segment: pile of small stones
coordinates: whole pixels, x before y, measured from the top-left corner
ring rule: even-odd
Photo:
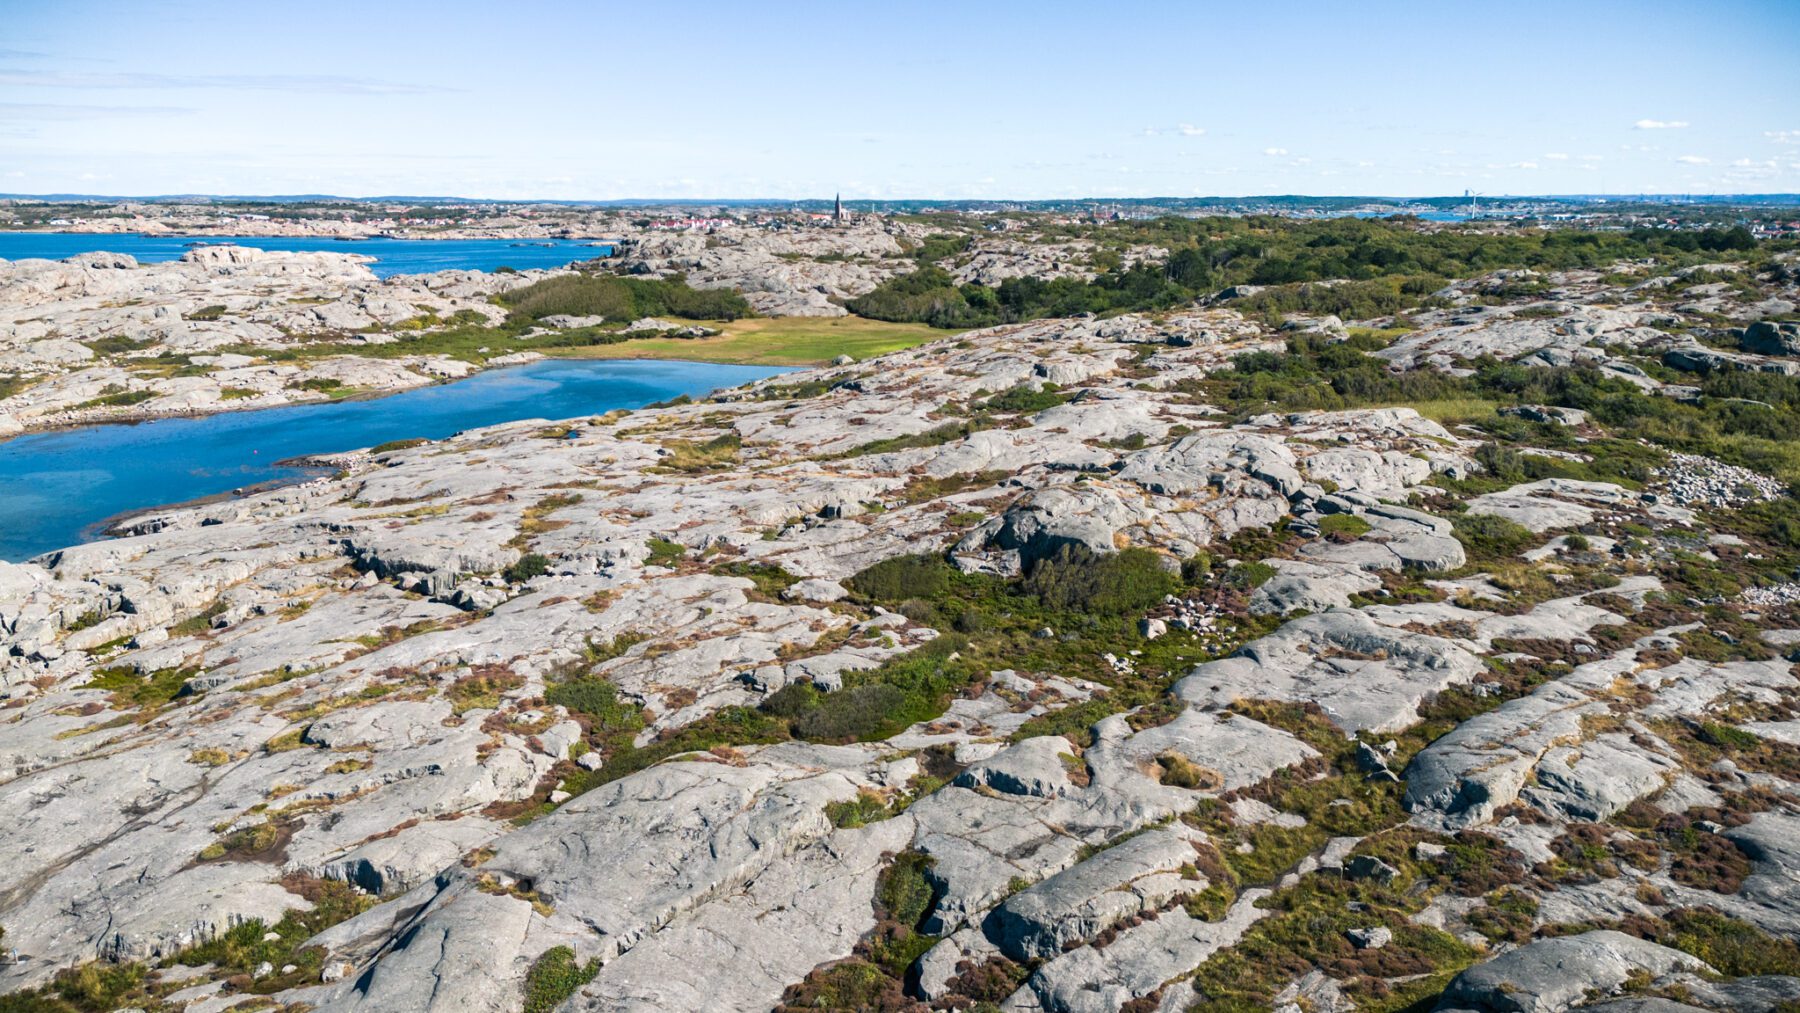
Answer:
[[[1724,507],[1752,501],[1777,499],[1785,493],[1785,487],[1777,480],[1742,467],[1730,465],[1700,455],[1672,454],[1665,467],[1659,470],[1667,496],[1681,506],[1701,506]]]
[[[1765,607],[1777,607],[1800,603],[1800,582],[1786,582],[1767,586],[1746,589],[1740,597],[1745,604]]]
[[[1213,629],[1218,621],[1226,615],[1218,605],[1209,602],[1168,595],[1164,599],[1164,604],[1169,607],[1170,613],[1166,618],[1168,626],[1175,629],[1201,632]]]

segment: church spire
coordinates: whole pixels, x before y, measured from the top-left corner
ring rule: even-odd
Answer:
[[[834,198],[833,222],[837,223],[841,223],[844,217],[840,191]]]

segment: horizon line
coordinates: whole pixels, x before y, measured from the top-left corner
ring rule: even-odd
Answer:
[[[163,202],[200,199],[237,201],[302,202],[338,201],[360,203],[396,201],[532,205],[685,205],[730,204],[753,206],[789,204],[832,203],[833,197],[720,197],[506,198],[453,195],[387,194],[356,196],[327,193],[290,193],[248,194],[186,192],[155,194],[105,194],[70,192],[0,193],[0,201],[30,200],[57,204],[74,201]],[[1273,193],[1246,195],[1173,195],[1044,197],[842,197],[845,204],[1080,204],[1285,200],[1398,202],[1469,201],[1469,194],[1387,195],[1380,194],[1338,195],[1294,193]],[[1661,200],[1704,203],[1751,199],[1789,199],[1800,205],[1800,193],[1778,191],[1695,194],[1691,192],[1619,192],[1483,194],[1472,195],[1478,201],[1553,200],[1566,201]]]

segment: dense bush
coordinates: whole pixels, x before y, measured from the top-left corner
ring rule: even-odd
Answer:
[[[926,236],[917,248],[912,251],[913,259],[922,265],[933,264],[948,257],[953,257],[967,250],[972,243],[972,237],[941,233],[935,233]]]
[[[1352,320],[1386,316],[1432,304],[1427,296],[1446,285],[1446,279],[1433,275],[1416,276],[1396,275],[1376,280],[1321,284],[1307,282],[1277,285],[1231,303],[1242,312],[1276,321],[1288,314],[1334,315]]]
[[[967,662],[957,659],[957,652],[969,645],[967,638],[955,633],[945,634],[904,655],[889,660],[874,670],[846,672],[844,688],[831,693],[814,693],[785,689],[771,698],[767,709],[790,714],[789,725],[795,737],[824,742],[874,741],[894,735],[914,723],[935,718],[943,712],[951,693],[969,682],[973,674]]]
[[[928,599],[937,597],[945,591],[955,570],[941,557],[932,555],[909,555],[890,559],[872,565],[847,580],[848,587],[858,595],[875,601],[898,602],[910,599]]]
[[[774,716],[789,719],[796,718],[813,710],[817,707],[822,694],[810,681],[800,681],[788,684],[765,698],[760,705],[760,709]]]
[[[896,687],[879,683],[850,687],[818,697],[815,707],[792,719],[792,730],[797,737],[814,741],[843,742],[877,738],[876,732],[888,723],[888,716],[902,708],[906,702],[906,694]]]
[[[1163,557],[1149,550],[1133,548],[1101,556],[1082,546],[1068,544],[1034,566],[1021,587],[1048,608],[1063,611],[1118,615],[1146,609],[1177,589],[1178,580],[1163,563]]]
[[[890,279],[867,294],[848,301],[845,305],[856,314],[874,319],[894,321],[915,321],[946,328],[983,326],[997,321],[997,317],[986,304],[989,295],[976,294],[975,290],[992,295],[988,290],[980,286],[958,287],[949,272],[934,266],[925,266],[916,271]],[[976,304],[971,304],[970,295],[976,295]]]
[[[689,319],[732,320],[751,314],[750,306],[738,292],[728,289],[693,289],[682,278],[649,279],[597,274],[577,274],[552,277],[502,295],[501,300],[511,311],[508,322],[521,323],[556,315],[603,316],[610,321],[626,322],[648,316],[663,316]]]
[[[1306,334],[1291,338],[1283,352],[1256,352],[1237,357],[1230,368],[1188,388],[1209,403],[1232,406],[1241,416],[1272,411],[1335,410],[1382,405],[1433,405],[1439,416],[1467,416],[1497,439],[1581,452],[1586,460],[1518,453],[1502,446],[1485,447],[1476,454],[1486,472],[1481,481],[1510,484],[1551,477],[1643,485],[1671,451],[1701,454],[1800,483],[1800,442],[1790,437],[1800,419],[1800,377],[1755,373],[1723,373],[1697,378],[1705,396],[1695,403],[1645,394],[1631,383],[1588,366],[1536,367],[1479,358],[1467,363],[1472,375],[1456,376],[1433,370],[1397,371],[1369,352],[1383,347],[1389,339],[1375,332],[1360,332],[1339,343]],[[1611,440],[1576,443],[1566,429],[1492,414],[1498,405],[1545,404],[1584,410],[1614,435]],[[1469,485],[1463,492],[1488,491]]]

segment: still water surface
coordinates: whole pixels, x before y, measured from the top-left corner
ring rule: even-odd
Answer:
[[[596,240],[544,240],[470,239],[420,240],[376,239],[343,240],[315,237],[255,237],[207,236],[203,241],[194,237],[0,231],[0,259],[13,260],[31,258],[58,260],[86,252],[102,251],[129,254],[143,264],[177,260],[196,244],[219,245],[230,244],[267,250],[364,254],[376,258],[369,268],[379,277],[457,269],[492,271],[503,266],[519,269],[562,267],[571,262],[607,256],[610,247]]]
[[[264,482],[301,480],[312,472],[276,462],[297,456],[338,452],[411,437],[442,438],[458,431],[527,418],[562,419],[639,406],[684,395],[696,396],[784,372],[774,368],[683,362],[545,360],[376,399],[224,413],[200,418],[175,418],[129,425],[101,425],[24,435],[0,444],[0,559],[15,561],[98,536],[101,522],[122,513],[213,495]]]

